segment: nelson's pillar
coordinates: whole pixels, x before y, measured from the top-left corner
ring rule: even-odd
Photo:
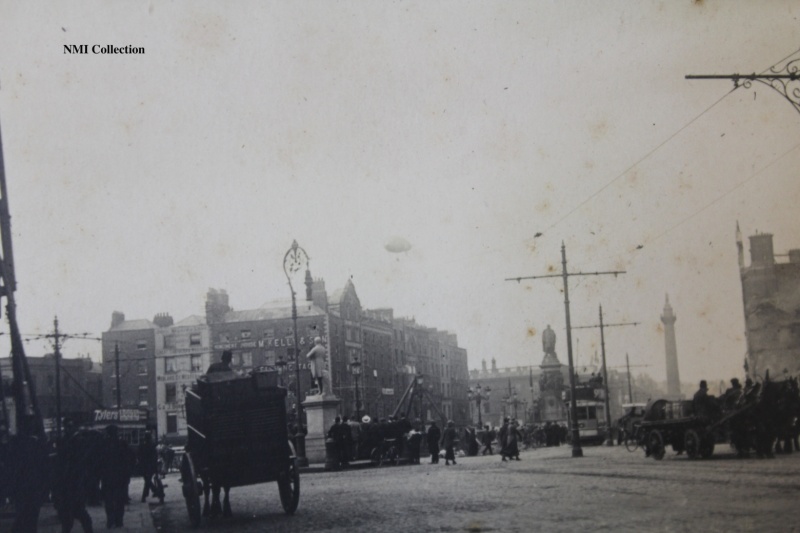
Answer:
[[[679,375],[677,353],[675,331],[674,325],[677,317],[675,315],[669,301],[668,295],[666,295],[666,300],[661,320],[664,326],[666,361],[667,389],[667,395],[669,400],[677,400],[682,398]]]

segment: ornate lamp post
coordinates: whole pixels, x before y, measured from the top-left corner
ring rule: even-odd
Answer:
[[[355,355],[351,364],[351,372],[354,378],[355,382],[355,393],[356,397],[355,401],[356,413],[357,420],[361,420],[360,402],[359,379],[362,369],[357,355]]]
[[[422,373],[416,375],[415,380],[416,378],[418,401],[419,417],[423,424],[425,423],[425,417],[423,413],[422,406],[422,398],[423,394],[424,378]]]
[[[478,413],[478,421],[481,428],[483,427],[482,420],[482,410],[481,405],[484,400],[489,400],[490,396],[491,388],[487,386],[483,387],[479,384],[474,388],[470,387],[467,394],[470,401],[475,401]]]
[[[286,252],[283,263],[284,270],[290,287],[292,302],[292,313],[294,340],[294,355],[296,375],[296,395],[297,415],[299,430],[296,440],[297,446],[296,454],[299,466],[307,466],[308,462],[305,456],[305,444],[302,403],[300,387],[300,366],[298,337],[297,326],[297,316],[296,295],[292,283],[292,276],[302,270],[307,270],[309,259],[304,249],[299,246],[296,240],[294,240],[289,250]]]
[[[507,404],[512,408],[513,418],[517,419],[517,406],[519,405],[520,401],[517,396],[517,392],[513,392],[511,396],[505,398]]]

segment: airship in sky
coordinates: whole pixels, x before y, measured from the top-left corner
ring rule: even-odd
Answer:
[[[412,247],[410,243],[405,239],[401,237],[395,236],[390,238],[383,248],[392,253],[398,253],[405,252],[409,251]]]

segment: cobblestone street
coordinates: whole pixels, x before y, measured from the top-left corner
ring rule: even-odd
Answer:
[[[569,446],[523,451],[520,462],[502,463],[498,456],[460,458],[455,466],[429,464],[302,474],[300,504],[295,516],[285,516],[281,507],[276,483],[231,489],[234,518],[205,520],[201,529],[227,531],[528,531],[800,531],[800,508],[797,504],[800,487],[800,454],[780,455],[772,460],[736,459],[725,445],[718,445],[712,459],[693,461],[670,452],[661,462],[646,458],[641,450],[630,454],[622,447],[584,447],[584,458],[572,459]],[[166,505],[152,507],[156,528],[165,532],[190,530],[188,517],[176,477],[170,480]]]

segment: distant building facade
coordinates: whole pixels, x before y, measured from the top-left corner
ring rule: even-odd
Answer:
[[[60,361],[60,407],[62,423],[68,420],[78,425],[90,423],[95,409],[101,409],[103,405],[102,374],[102,365],[87,358],[65,358],[61,356]],[[37,401],[45,423],[46,430],[51,431],[56,427],[57,400],[55,354],[47,354],[42,357],[26,357],[36,393]],[[5,394],[11,395],[12,362],[10,358],[1,358],[0,363],[0,374],[4,378],[3,389]]]
[[[780,379],[785,373],[792,376],[800,375],[800,249],[792,249],[779,260],[774,251],[772,234],[760,233],[749,237],[750,247],[750,266],[745,266],[744,253],[741,234],[737,224],[736,237],[743,298],[747,348],[748,353],[746,362],[748,376],[762,378],[768,373],[771,378]]]
[[[147,410],[147,422],[169,441],[185,439],[184,390],[228,349],[233,353],[232,369],[243,374],[252,370],[271,372],[288,388],[287,408],[291,416],[297,409],[296,386],[299,365],[301,403],[312,386],[306,354],[312,346],[315,337],[320,337],[328,350],[328,363],[333,393],[342,400],[340,410],[345,415],[366,414],[384,419],[394,413],[404,392],[418,374],[423,373],[426,390],[425,401],[412,403],[411,417],[429,420],[441,416],[462,425],[469,422],[467,350],[458,346],[456,334],[424,326],[412,319],[395,317],[392,308],[363,309],[352,281],[348,280],[343,288],[328,295],[323,279],[314,280],[307,272],[305,298],[297,300],[297,343],[295,347],[291,300],[270,302],[256,309],[233,310],[225,290],[210,289],[206,296],[205,317],[192,316],[176,324],[168,314],[160,313],[151,320],[126,320],[123,313],[113,312],[111,328],[103,334],[104,393],[108,406],[116,408],[116,366],[119,359],[121,407]],[[360,371],[355,375],[353,362]]]

